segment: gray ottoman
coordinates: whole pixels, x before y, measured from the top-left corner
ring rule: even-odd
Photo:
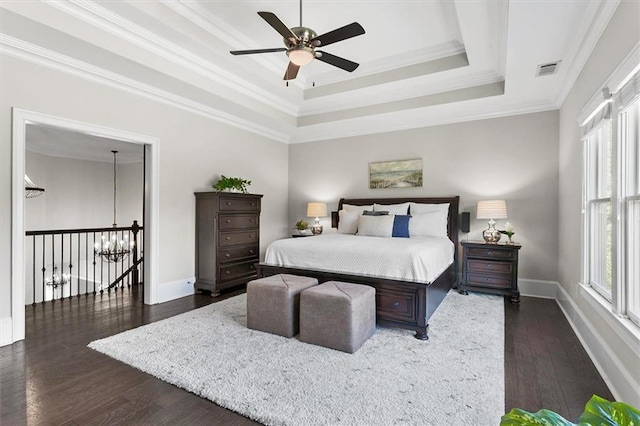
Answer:
[[[247,285],[247,324],[249,328],[287,337],[291,337],[299,333],[299,309],[300,295],[302,291],[318,284],[318,280],[314,278],[284,274],[279,274],[250,281]]]
[[[356,352],[368,338],[374,334],[376,321],[375,288],[369,286],[335,281],[330,281],[306,290],[301,294],[300,303],[300,334],[299,339],[304,342],[318,345],[350,353]]]

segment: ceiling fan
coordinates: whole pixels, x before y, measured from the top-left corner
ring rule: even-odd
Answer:
[[[359,23],[355,22],[318,36],[313,29],[302,26],[302,0],[300,0],[300,26],[289,28],[273,13],[261,11],[257,14],[283,36],[285,47],[262,49],[229,51],[233,55],[243,55],[286,51],[289,58],[289,63],[283,79],[288,80],[295,79],[301,66],[305,65],[316,59],[352,73],[360,64],[317,49],[324,46],[364,34],[365,30]]]

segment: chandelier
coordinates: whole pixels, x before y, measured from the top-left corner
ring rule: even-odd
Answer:
[[[109,262],[119,262],[125,259],[128,255],[134,243],[129,241],[127,234],[119,241],[115,228],[117,228],[116,217],[116,200],[117,196],[116,177],[116,155],[118,151],[112,151],[114,157],[113,166],[114,175],[113,186],[114,189],[113,194],[113,230],[109,239],[104,235],[101,236],[101,241],[94,244],[94,254],[99,256]]]
[[[56,289],[68,283],[70,276],[67,274],[58,274],[58,269],[57,265],[54,265],[53,270],[53,275],[45,280],[45,285],[53,287],[51,288]]]
[[[39,187],[33,183],[29,177],[25,174],[24,176],[25,190],[25,197],[28,198],[33,198],[43,194],[45,191],[43,188]]]

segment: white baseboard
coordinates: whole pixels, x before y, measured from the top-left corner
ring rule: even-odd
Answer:
[[[528,296],[542,298],[555,299],[557,294],[557,290],[560,285],[555,281],[547,281],[518,278],[518,288],[522,296]]]
[[[159,284],[157,292],[157,302],[162,303],[194,294],[194,287],[195,277],[185,279],[171,282]]]
[[[636,407],[640,406],[640,385],[634,381],[628,370],[609,346],[603,344],[604,340],[581,310],[577,306],[573,300],[561,285],[558,289],[556,300],[579,340],[611,391],[616,400],[623,401]]]
[[[0,318],[0,346],[5,346],[13,343],[13,329],[12,327],[13,323],[11,317],[5,318]]]

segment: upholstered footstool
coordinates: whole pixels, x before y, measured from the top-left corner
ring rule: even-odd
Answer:
[[[375,288],[369,286],[335,281],[329,281],[306,290],[301,294],[300,303],[300,334],[299,339],[304,342],[322,346],[350,353],[356,352],[368,338],[374,334],[376,321]]]
[[[279,274],[250,281],[247,285],[247,324],[249,328],[287,337],[291,337],[299,333],[299,311],[300,295],[302,291],[318,284],[318,280],[314,278],[285,274]]]

